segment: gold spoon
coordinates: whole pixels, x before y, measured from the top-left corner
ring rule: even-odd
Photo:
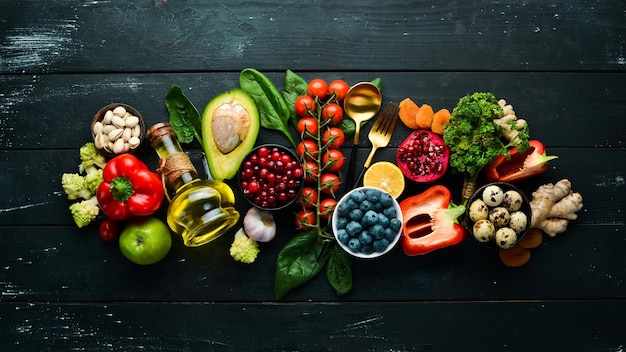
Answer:
[[[374,117],[380,109],[382,102],[382,95],[379,89],[373,84],[369,82],[361,82],[352,86],[348,91],[344,99],[344,110],[347,116],[355,122],[355,129],[353,145],[350,160],[350,166],[347,177],[346,184],[351,185],[356,162],[356,152],[360,137],[360,128],[362,123]]]

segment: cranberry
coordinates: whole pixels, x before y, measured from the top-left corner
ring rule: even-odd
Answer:
[[[242,164],[242,169],[239,174],[240,180],[239,180],[243,195],[257,206],[264,208],[276,208],[284,205],[295,199],[303,183],[304,172],[297,158],[290,153],[285,149],[274,147],[268,147],[264,146],[256,149]]]

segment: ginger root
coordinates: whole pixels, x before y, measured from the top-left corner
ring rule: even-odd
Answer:
[[[532,214],[531,228],[539,228],[549,236],[554,237],[558,234],[565,231],[570,221],[577,219],[577,212],[583,208],[583,199],[581,195],[571,190],[571,181],[564,179],[554,184],[549,183],[541,186],[532,194],[533,198],[530,203]]]
[[[499,99],[498,104],[503,108],[504,114],[501,118],[494,119],[494,123],[502,127],[504,132],[504,139],[511,142],[515,145],[520,145],[521,141],[519,137],[520,132],[528,128],[526,120],[522,119],[518,119],[513,108],[509,103],[508,105],[505,99]]]

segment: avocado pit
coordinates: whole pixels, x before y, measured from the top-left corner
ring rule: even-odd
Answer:
[[[250,126],[250,117],[247,110],[240,105],[229,103],[225,103],[216,108],[212,120],[212,132],[214,141],[219,151],[223,154],[227,154],[233,151],[243,140],[247,134]]]

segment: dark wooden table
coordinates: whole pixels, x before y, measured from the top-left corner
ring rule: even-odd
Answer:
[[[306,2],[295,1],[227,2],[163,0],[135,1],[1,1],[0,8],[0,181],[3,191],[0,201],[0,350],[5,351],[351,351],[623,351],[626,345],[626,238],[624,234],[626,140],[626,4],[622,1],[398,1],[391,5],[380,1]],[[585,208],[564,234],[545,240],[527,265],[514,269],[503,266],[495,253],[470,241],[420,257],[406,257],[399,248],[377,261],[353,261],[354,285],[349,295],[337,297],[322,275],[276,302],[273,296],[273,276],[277,253],[295,232],[289,216],[279,224],[279,238],[261,246],[262,252],[254,265],[237,264],[228,254],[231,235],[200,248],[186,248],[176,236],[171,253],[159,264],[141,268],[123,258],[116,245],[99,239],[96,225],[80,230],[73,223],[60,184],[61,174],[77,168],[78,147],[90,139],[89,124],[97,109],[111,102],[125,102],[141,111],[149,125],[169,119],[163,100],[170,84],[177,84],[200,109],[215,95],[238,86],[239,71],[250,66],[267,74],[280,87],[287,68],[306,78],[343,79],[351,83],[382,77],[384,102],[410,98],[437,108],[453,108],[460,97],[478,91],[489,91],[512,103],[518,115],[529,120],[532,137],[543,141],[556,159],[547,173],[519,184],[528,193],[541,184],[568,178],[585,199]],[[394,159],[395,149],[410,131],[399,126],[389,147],[376,154],[376,160]],[[138,154],[153,168],[157,164],[153,150],[145,145]],[[257,142],[285,141],[280,134],[263,130]],[[363,137],[358,157],[362,165],[370,145]],[[444,183],[460,190],[460,178],[446,176]],[[426,186],[410,184],[405,194],[417,194]],[[196,143],[185,148],[200,149]]]

